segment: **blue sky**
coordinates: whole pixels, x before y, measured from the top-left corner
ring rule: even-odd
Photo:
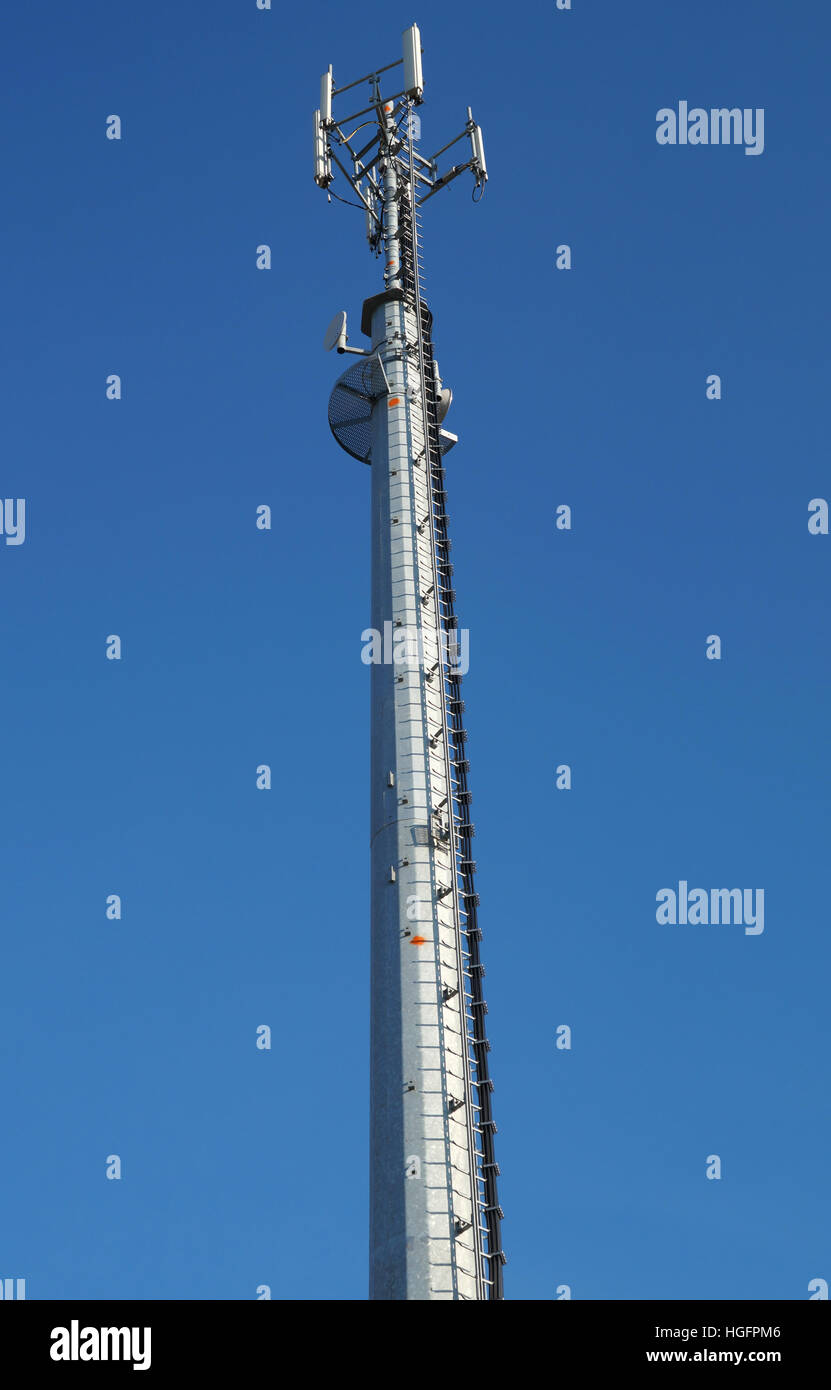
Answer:
[[[414,13],[377,2],[258,11],[254,2],[68,8],[53,1],[10,14],[5,80],[3,497],[27,499],[25,544],[0,547],[2,976],[0,1277],[26,1277],[28,1298],[252,1299],[263,1283],[280,1299],[366,1298],[368,1071],[368,670],[359,659],[369,600],[369,474],[330,439],[325,406],[339,364],[320,349],[325,324],[346,307],[357,344],[361,301],[382,285],[357,212],[326,201],[311,180],[310,117],[327,63],[341,83],[398,57],[400,30],[417,19],[424,39],[426,153],[460,130],[468,103],[484,128],[491,183],[479,208],[462,179],[426,208],[426,283],[459,446],[447,462],[458,609],[472,646],[465,685],[510,1299],[652,1299],[807,1298],[811,1278],[831,1278],[828,1092],[828,537],[808,535],[808,501],[831,495],[827,426],[828,335],[827,6],[751,0],[505,6],[423,0]],[[656,111],[678,105],[765,108],[765,152],[656,144]],[[655,893],[684,879],[692,886],[765,888],[765,931],[656,923]],[[123,661],[104,659],[108,634],[123,637]],[[122,375],[123,400],[104,399],[108,374]],[[556,245],[572,246],[573,269],[555,270]],[[554,769],[571,765],[573,790],[556,791]],[[121,1155],[122,1181],[105,1180],[107,1155]],[[254,786],[259,763],[274,769],[270,793]],[[123,896],[123,920],[104,917],[110,893]],[[273,530],[255,529],[259,504],[273,507]],[[122,116],[122,141],[104,138],[109,114]],[[272,270],[255,269],[258,244],[272,246]],[[573,1028],[572,1051],[554,1047],[559,1024]],[[553,525],[561,503],[573,508],[571,532]],[[711,633],[722,636],[723,660],[704,658]],[[722,376],[722,400],[705,399],[709,374]],[[255,1048],[259,1024],[273,1030],[272,1051]],[[721,1181],[704,1177],[709,1154],[722,1158]]]

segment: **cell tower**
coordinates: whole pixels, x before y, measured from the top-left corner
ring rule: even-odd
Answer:
[[[467,665],[467,640],[456,618],[443,457],[458,440],[442,426],[453,394],[442,385],[433,351],[433,317],[423,295],[420,215],[422,205],[467,169],[474,173],[474,198],[481,198],[487,179],[482,133],[468,109],[464,131],[427,159],[417,149],[423,88],[421,39],[416,24],[403,34],[403,58],[336,88],[331,67],[321,80],[320,108],[314,115],[315,182],[331,196],[335,165],[365,216],[370,249],[384,259],[384,289],[364,302],[361,327],[372,347],[348,347],[345,312],[334,317],[323,346],[357,357],[333,386],[328,423],[343,450],[371,467],[371,624],[363,657],[371,666],[371,1007],[370,1298],[376,1300],[473,1300],[502,1299],[502,1253],[485,1014],[471,814],[461,680]],[[335,119],[332,101],[368,82],[367,105]],[[466,138],[472,157],[439,175],[438,158]],[[399,90],[382,95],[383,83]]]

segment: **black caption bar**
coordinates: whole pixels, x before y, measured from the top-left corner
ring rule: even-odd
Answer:
[[[328,1363],[380,1371],[384,1358],[378,1333],[407,1334],[407,1364],[411,1371],[423,1356],[425,1367],[448,1340],[484,1319],[507,1351],[521,1335],[526,1351],[544,1350],[552,1371],[639,1371],[646,1379],[666,1365],[681,1366],[697,1384],[696,1373],[717,1364],[738,1367],[772,1366],[787,1376],[824,1364],[830,1329],[827,1302],[590,1302],[584,1301],[510,1302],[465,1312],[424,1314],[408,1308],[399,1316],[375,1305],[366,1313],[356,1303],[228,1302],[56,1302],[7,1300],[0,1303],[0,1374],[16,1368],[26,1374],[99,1380],[103,1374],[164,1378],[183,1373],[227,1374],[287,1369],[302,1347],[317,1373]]]

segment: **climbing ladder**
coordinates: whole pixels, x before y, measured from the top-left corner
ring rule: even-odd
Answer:
[[[456,440],[442,429],[439,414],[438,380],[432,341],[432,315],[424,299],[419,213],[415,200],[415,142],[406,102],[406,144],[397,157],[400,165],[399,235],[403,296],[417,326],[416,340],[406,346],[419,377],[430,504],[426,521],[431,537],[432,579],[427,598],[445,637],[434,679],[440,683],[442,712],[440,745],[445,758],[445,785],[450,788],[449,805],[433,805],[431,814],[450,839],[455,873],[452,889],[456,925],[458,970],[463,996],[458,1005],[465,1032],[467,1081],[463,1102],[468,1110],[468,1131],[471,1136],[470,1171],[474,1174],[478,1214],[477,1247],[482,1264],[481,1275],[489,1299],[503,1299],[503,1255],[501,1237],[502,1212],[497,1195],[498,1168],[494,1150],[495,1125],[492,1113],[493,1083],[489,1075],[489,1044],[486,1034],[481,941],[472,842],[475,831],[472,821],[462,679],[459,668],[458,621],[455,608],[444,455]]]

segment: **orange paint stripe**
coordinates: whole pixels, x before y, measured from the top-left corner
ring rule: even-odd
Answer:
[[[420,936],[415,936],[411,938],[410,944],[419,945],[423,944],[427,944],[427,939]]]
[[[401,398],[391,398],[388,403],[388,408],[391,408],[401,403]]]

